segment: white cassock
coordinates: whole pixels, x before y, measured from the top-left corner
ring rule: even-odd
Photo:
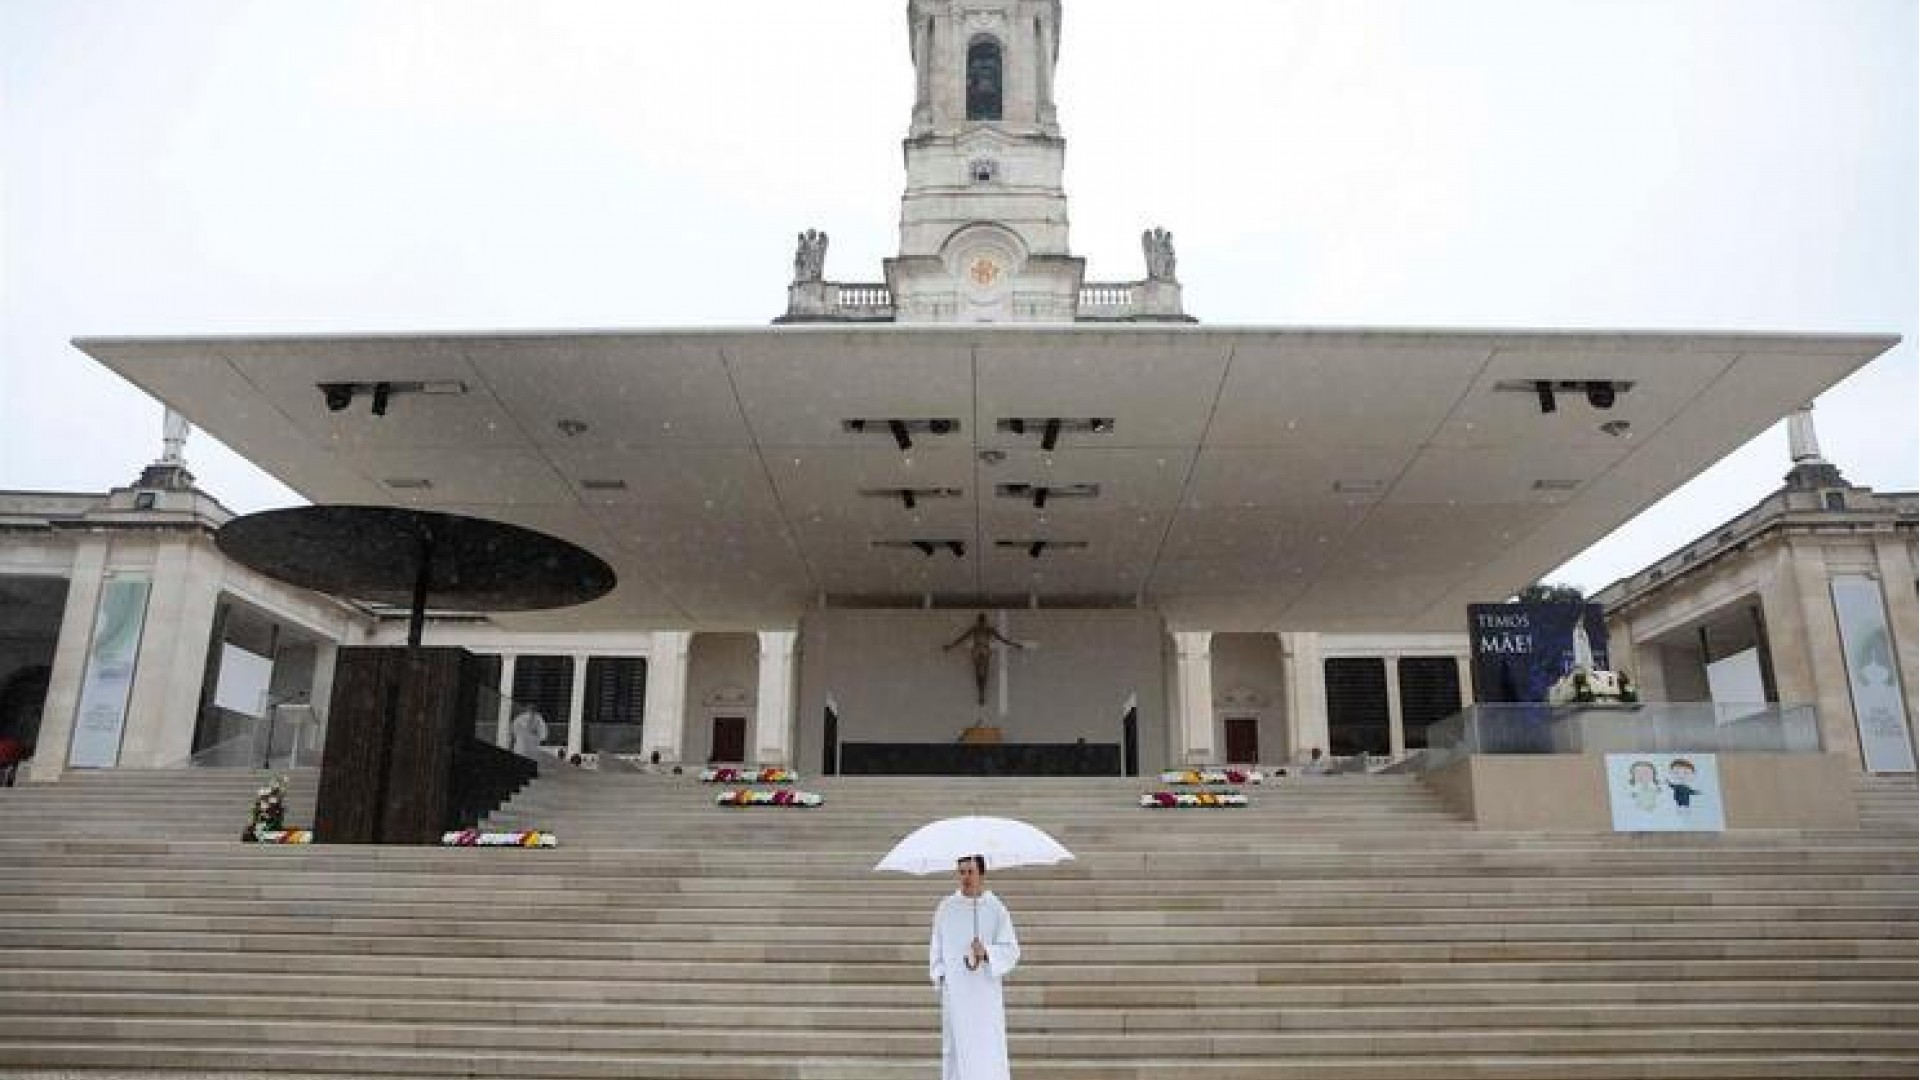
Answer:
[[[974,901],[957,892],[943,899],[934,914],[929,953],[929,977],[941,991],[942,1021],[942,1080],[1009,1080],[1002,981],[1017,965],[1021,954],[1011,918],[1004,904],[989,890]],[[966,963],[976,932],[989,956],[976,970],[967,970]]]
[[[537,711],[527,710],[515,715],[510,724],[512,752],[527,757],[537,757],[548,735],[548,726]]]

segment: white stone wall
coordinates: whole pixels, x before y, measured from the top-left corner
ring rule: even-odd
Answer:
[[[754,760],[758,730],[757,701],[760,641],[754,633],[695,633],[690,642],[685,706],[682,761],[697,764],[707,762],[712,749],[712,720],[719,716],[740,716],[746,718],[744,757]]]
[[[1280,638],[1272,633],[1217,633],[1212,636],[1212,672],[1214,744],[1222,761],[1227,759],[1226,719],[1230,717],[1253,717],[1257,722],[1260,763],[1280,764],[1291,757],[1286,709],[1286,691]]]

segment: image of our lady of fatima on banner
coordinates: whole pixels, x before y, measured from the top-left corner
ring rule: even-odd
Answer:
[[[1606,754],[1605,767],[1613,829],[1620,832],[1725,831],[1725,818],[1715,755],[1708,753],[1661,753]]]

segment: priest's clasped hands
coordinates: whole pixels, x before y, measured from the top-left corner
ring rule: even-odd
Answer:
[[[988,959],[987,950],[979,938],[975,936],[970,945],[971,953],[964,961],[968,970],[978,970]]]

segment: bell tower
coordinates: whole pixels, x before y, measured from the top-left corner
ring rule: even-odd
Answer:
[[[786,312],[777,323],[1186,322],[1171,233],[1156,226],[1140,236],[1147,276],[1132,280],[1088,282],[1085,261],[1072,255],[1063,175],[1065,147],[1054,104],[1054,72],[1059,53],[1062,0],[908,0],[908,41],[915,72],[914,106],[903,148],[906,182],[901,201],[898,254],[884,260],[884,283],[832,280],[825,274],[828,234],[813,228],[798,233]]]
[[[901,207],[899,254],[884,266],[899,322],[1072,322],[1085,268],[1069,251],[1067,205],[1062,180],[1065,148],[1052,97],[1061,18],[1060,0],[909,0],[909,41],[916,74],[915,106],[903,148],[907,179]]]

